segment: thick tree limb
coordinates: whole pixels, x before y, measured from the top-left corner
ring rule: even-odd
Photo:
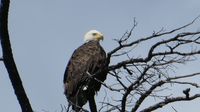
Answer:
[[[10,80],[12,84],[13,88],[18,100],[20,105],[23,112],[33,112],[32,108],[29,101],[22,84],[22,82],[21,80],[15,64],[13,56],[10,42],[9,38],[8,29],[8,13],[10,0],[1,0],[0,9],[0,36],[2,48],[3,54],[3,59],[4,63],[9,75]]]
[[[196,98],[199,98],[200,96],[200,94],[197,94],[188,98],[184,96],[180,97],[177,97],[167,98],[163,101],[156,104],[145,109],[144,109],[141,111],[139,112],[150,112],[159,108],[161,108],[166,105],[170,103],[181,101],[188,101],[192,100]]]

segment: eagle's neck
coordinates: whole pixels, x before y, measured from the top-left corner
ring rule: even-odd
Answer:
[[[97,40],[91,40],[89,41],[85,42],[87,43],[99,43],[99,41]]]

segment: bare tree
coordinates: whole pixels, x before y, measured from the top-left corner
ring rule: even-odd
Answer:
[[[110,75],[116,79],[113,85],[103,84],[109,90],[106,92],[113,91],[117,94],[122,97],[111,101],[103,101],[101,109],[105,108],[109,111],[114,110],[123,112],[128,111],[134,112],[138,111],[143,112],[149,112],[163,107],[170,103],[184,101],[190,101],[200,97],[200,94],[190,93],[190,89],[195,89],[200,87],[198,82],[191,82],[186,79],[193,78],[200,78],[200,71],[196,73],[191,72],[190,74],[176,74],[176,69],[182,64],[186,64],[192,61],[197,61],[200,54],[200,31],[191,32],[187,32],[183,31],[188,27],[192,25],[200,17],[197,17],[190,23],[170,31],[165,31],[163,27],[160,31],[155,32],[151,35],[147,37],[141,38],[135,40],[131,39],[133,31],[137,27],[137,23],[134,19],[134,24],[131,30],[126,32],[120,39],[114,39],[118,44],[118,46],[108,53],[107,59],[109,63],[115,57],[122,59],[116,63],[108,67],[107,71]],[[187,85],[192,87],[190,88],[187,88],[181,92],[177,97],[176,94],[170,93],[169,86],[175,87],[178,85]],[[152,104],[148,107],[140,107],[146,100],[151,98],[157,99],[157,103]],[[147,49],[144,55],[137,54],[133,51],[140,46]],[[168,93],[167,95],[162,93]]]

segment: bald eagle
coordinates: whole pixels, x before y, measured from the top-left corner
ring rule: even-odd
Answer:
[[[100,74],[96,74],[99,70],[103,69],[107,66],[106,61],[106,54],[104,50],[101,46],[99,42],[99,41],[104,39],[103,34],[98,31],[94,30],[91,30],[85,34],[85,43],[75,50],[71,57],[71,58],[68,63],[67,67],[64,74],[64,81],[63,79],[64,85],[64,92],[68,100],[69,104],[73,105],[72,106],[72,110],[79,111],[82,107],[84,105],[89,101],[90,110],[93,111],[91,112],[96,111],[96,106],[94,98],[95,93],[100,90],[101,85],[100,81],[104,81],[106,78],[107,73],[105,72],[100,72]]]

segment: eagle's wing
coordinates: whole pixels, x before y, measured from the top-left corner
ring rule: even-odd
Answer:
[[[105,63],[106,58],[106,54],[104,50],[101,47],[98,42],[89,42],[84,44],[74,51],[74,52],[67,66],[64,77],[65,90],[65,94],[69,97],[75,95],[79,88],[80,87],[84,85],[84,82],[88,77],[87,71],[88,72],[91,74],[95,73],[98,69],[102,68],[102,67]],[[99,90],[100,86],[96,89]],[[106,78],[103,78],[103,82],[105,79]]]

